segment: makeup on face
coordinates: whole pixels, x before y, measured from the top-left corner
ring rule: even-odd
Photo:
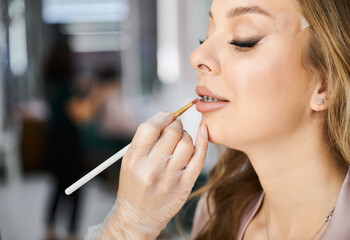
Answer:
[[[233,9],[226,14],[226,18],[233,27],[231,40],[227,41],[234,51],[239,53],[243,53],[251,50],[258,45],[261,40],[270,35],[276,34],[280,37],[290,37],[298,35],[303,30],[309,26],[308,22],[303,17],[299,12],[290,10],[280,11],[275,17],[271,14],[264,10],[263,10],[256,6],[252,6],[250,7],[240,7]],[[197,93],[200,98],[196,107],[197,110],[202,113],[206,113],[218,110],[228,105],[229,101],[223,97],[221,97],[214,93],[205,86],[198,86],[196,90]],[[210,12],[211,23],[213,26],[209,26],[208,39],[211,34],[216,34],[215,31],[219,24],[214,27],[214,23],[213,13]],[[205,40],[200,40],[200,44],[204,44]],[[250,16],[254,13],[254,17]]]
[[[227,23],[229,23],[233,27],[228,27],[232,30],[228,32],[229,35],[233,35],[230,40],[226,41],[236,50],[245,50],[254,47],[259,41],[265,37],[276,33],[277,34],[282,37],[293,37],[297,35],[306,28],[310,26],[306,19],[298,11],[292,10],[284,10],[279,12],[274,16],[270,13],[257,6],[247,6],[245,7],[240,7],[234,8],[227,12],[226,17]],[[207,40],[213,34],[218,26],[214,20],[213,14],[210,10],[210,22]],[[200,40],[200,44],[204,44],[205,40]]]
[[[202,122],[208,127],[209,141],[231,148],[244,150],[256,143],[271,140],[284,134],[300,124],[300,119],[305,112],[305,108],[301,108],[309,95],[308,89],[309,83],[307,73],[303,72],[302,62],[303,52],[308,45],[308,36],[303,30],[308,26],[292,1],[248,0],[214,0],[211,7],[211,18],[206,40],[191,54],[191,64],[197,71],[198,86],[203,90],[197,90],[200,100],[196,105],[196,109],[202,113]],[[203,87],[207,88],[210,93],[204,93]],[[264,10],[267,14],[262,13],[260,9]],[[228,15],[233,16],[227,19]]]

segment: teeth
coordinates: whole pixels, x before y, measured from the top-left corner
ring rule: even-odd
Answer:
[[[222,102],[223,100],[218,99],[207,96],[204,96],[200,97],[200,100],[206,102]]]

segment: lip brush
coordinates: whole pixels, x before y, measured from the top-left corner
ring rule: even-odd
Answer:
[[[69,187],[65,190],[65,194],[69,195],[78,189],[107,168],[117,161],[122,158],[128,149],[130,145],[129,143],[128,145],[99,165],[84,176]],[[181,116],[182,114],[190,108],[197,103],[198,99],[197,98],[191,102],[173,113],[174,119],[174,120]]]

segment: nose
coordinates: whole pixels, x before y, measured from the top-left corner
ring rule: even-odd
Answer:
[[[215,53],[215,49],[211,48],[207,41],[202,44],[196,49],[195,49],[191,55],[190,60],[192,67],[196,70],[200,72],[208,74],[212,74],[214,75],[219,73],[220,71],[220,67],[219,62],[216,58]]]

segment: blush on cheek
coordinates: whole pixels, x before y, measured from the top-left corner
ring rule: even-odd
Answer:
[[[265,43],[262,50],[251,50],[256,52],[249,53],[247,58],[244,52],[236,58],[235,62],[231,61],[231,66],[227,65],[225,66],[228,70],[225,75],[227,85],[234,94],[235,99],[241,104],[254,105],[261,105],[266,100],[270,98],[275,98],[275,102],[278,98],[278,96],[285,96],[284,91],[289,91],[290,85],[295,79],[299,70],[297,62],[301,60],[299,54],[294,51],[290,45],[274,39],[270,39],[269,43]]]

